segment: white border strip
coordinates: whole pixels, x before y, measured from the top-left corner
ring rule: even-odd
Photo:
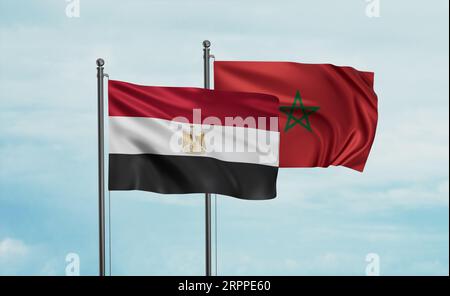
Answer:
[[[260,164],[272,166],[278,166],[279,160],[279,132],[252,128],[216,125],[205,125],[185,123],[156,118],[140,117],[110,116],[109,121],[109,154],[152,154],[169,155],[210,157],[225,161]],[[183,143],[183,135],[203,135],[203,145],[197,146],[204,151],[189,151]],[[197,143],[202,143],[198,139]],[[184,141],[185,144],[190,141]],[[199,139],[200,137],[193,137]]]

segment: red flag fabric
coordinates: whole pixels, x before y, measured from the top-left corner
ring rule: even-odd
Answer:
[[[280,167],[314,167],[343,166],[363,172],[374,138],[377,124],[377,96],[373,89],[374,81],[374,72],[362,72],[350,67],[341,67],[328,64],[307,64],[287,62],[256,62],[234,61],[215,61],[214,66],[214,89],[220,90],[254,92],[270,94],[278,97],[280,102]]]

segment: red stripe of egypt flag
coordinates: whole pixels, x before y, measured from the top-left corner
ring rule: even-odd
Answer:
[[[239,91],[263,93],[274,95],[278,97],[280,102],[280,167],[324,167],[341,165],[359,171],[363,171],[374,139],[377,123],[377,96],[373,89],[374,74],[370,72],[362,72],[350,67],[340,67],[328,64],[306,64],[286,62],[244,62],[216,61],[214,65],[214,87],[218,90]]]

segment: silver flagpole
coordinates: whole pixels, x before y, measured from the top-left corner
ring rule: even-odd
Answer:
[[[104,77],[103,68],[105,61],[100,58],[96,60],[97,68],[98,103],[98,175],[99,197],[99,276],[105,276],[105,216],[104,214],[105,204],[104,159]]]
[[[211,193],[205,193],[205,230],[206,246],[205,251],[206,259],[205,257],[206,269],[206,276],[212,276],[212,264],[211,260],[212,256],[211,237]],[[204,89],[210,89],[210,47],[211,43],[207,40],[203,41],[204,61]]]

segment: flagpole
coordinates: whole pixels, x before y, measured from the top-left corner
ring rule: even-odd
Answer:
[[[205,193],[205,240],[206,244],[205,253],[205,266],[206,276],[212,276],[212,265],[211,260],[212,256],[211,237],[211,193]],[[203,49],[204,53],[203,57],[204,61],[204,89],[210,89],[210,47],[211,43],[207,40],[203,40]]]
[[[99,276],[105,276],[105,203],[104,161],[104,78],[103,67],[105,63],[103,59],[100,58],[96,60],[97,68],[98,114],[98,175],[99,197],[99,270]]]

